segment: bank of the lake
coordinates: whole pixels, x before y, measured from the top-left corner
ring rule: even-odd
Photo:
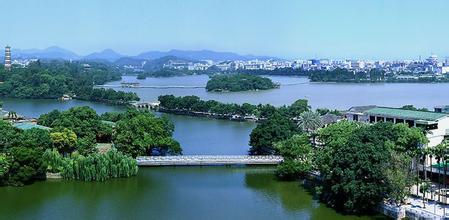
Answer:
[[[281,182],[276,180],[273,174],[273,168],[261,167],[234,168],[226,167],[160,167],[158,168],[141,168],[137,177],[125,179],[116,179],[103,182],[83,182],[59,180],[51,180],[19,188],[9,187],[0,187],[0,219],[7,219],[150,219],[300,219],[383,219],[383,216],[366,216],[362,217],[342,215],[313,199],[309,193],[296,182]]]

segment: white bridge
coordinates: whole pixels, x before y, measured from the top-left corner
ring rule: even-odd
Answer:
[[[255,156],[247,155],[184,155],[182,156],[141,156],[136,158],[137,164],[139,166],[196,166],[219,165],[275,165],[281,163],[284,159],[280,156],[266,155],[259,155]]]

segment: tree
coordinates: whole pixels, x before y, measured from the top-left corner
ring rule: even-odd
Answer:
[[[144,155],[167,155],[165,154],[174,155],[180,154],[182,150],[178,142],[173,139],[172,136],[174,128],[173,124],[166,118],[158,118],[149,112],[140,112],[128,111],[123,119],[117,122],[116,131],[113,136],[114,143],[117,149],[122,152],[133,157]]]
[[[317,153],[316,163],[323,178],[323,185],[321,199],[337,209],[352,213],[362,213],[370,210],[380,202],[387,199],[397,204],[401,203],[407,194],[406,188],[412,184],[413,173],[410,167],[411,156],[404,150],[416,148],[423,145],[419,141],[426,141],[423,133],[416,133],[415,128],[409,128],[404,125],[387,123],[379,123],[370,126],[357,124],[349,122],[340,122],[320,130],[320,140],[325,144]]]
[[[9,154],[14,161],[10,163],[11,165],[9,169],[8,177],[6,181],[8,185],[23,186],[21,185],[32,183],[36,179],[45,179],[45,169],[46,171],[45,163],[42,156],[43,154],[42,150],[38,148],[17,147],[13,147],[9,150]]]
[[[310,134],[315,132],[318,129],[322,127],[322,123],[321,118],[319,114],[311,111],[307,111],[300,114],[298,118],[298,122],[297,124],[300,129],[305,132]]]
[[[54,173],[58,173],[62,171],[63,170],[64,160],[60,153],[56,150],[58,149],[52,148],[54,149],[48,149],[44,152],[43,157],[47,165],[47,171]]]
[[[322,127],[323,125],[320,114],[315,112],[310,111],[306,111],[306,112],[301,113],[298,118],[298,122],[297,124],[300,129],[310,135],[313,139],[313,145],[317,144],[316,143],[315,138],[315,133],[318,129]]]
[[[19,142],[18,138],[19,136],[18,135],[19,131],[12,126],[11,124],[6,121],[2,120],[0,120],[0,152],[5,152],[10,148],[15,145]]]
[[[50,137],[51,137],[54,147],[60,152],[65,155],[74,151],[77,141],[77,135],[71,130],[65,127],[62,131],[58,132],[54,132],[50,133]]]
[[[9,159],[8,159],[6,154],[4,153],[0,153],[0,185],[3,185],[4,180],[5,182],[5,177],[6,177],[9,171],[11,165]]]
[[[249,153],[253,155],[263,155],[276,154],[278,153],[273,144],[275,143],[289,138],[299,132],[292,120],[289,119],[277,113],[276,112],[273,116],[262,122],[258,124],[256,128],[253,129],[250,135],[250,143],[251,147]]]
[[[292,180],[299,177],[304,176],[312,169],[312,147],[309,142],[309,138],[305,134],[301,135],[294,135],[290,138],[286,140],[278,142],[274,144],[276,148],[284,160],[281,164],[277,166],[276,174],[280,179],[287,180]]]
[[[20,141],[21,145],[33,148],[36,148],[51,149],[53,146],[52,140],[50,136],[50,132],[47,130],[35,128],[31,128],[33,129],[26,130],[21,133],[20,137]]]
[[[288,109],[290,117],[294,117],[298,116],[304,112],[310,111],[311,107],[308,104],[308,100],[302,99],[298,99],[300,100],[296,100],[293,104],[291,104]]]
[[[441,173],[442,163],[441,163],[445,156],[448,155],[449,151],[449,147],[448,149],[449,144],[447,141],[443,141],[442,143],[438,145],[433,148],[433,153],[437,162],[438,168],[437,166],[438,172],[438,201],[440,201],[441,189]],[[445,175],[444,178],[445,179],[446,179]]]

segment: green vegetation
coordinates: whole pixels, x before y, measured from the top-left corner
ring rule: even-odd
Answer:
[[[278,154],[278,150],[273,143],[283,140],[287,139],[291,137],[295,134],[299,133],[299,128],[298,130],[294,122],[290,119],[275,112],[275,114],[258,124],[256,128],[253,129],[250,135],[250,141],[249,143],[251,147],[248,153],[255,155],[261,155]]]
[[[309,77],[312,82],[383,82],[387,78],[386,74],[382,71],[376,70],[374,69],[367,72],[356,72],[345,69],[338,68],[330,71],[326,70],[315,70],[309,71]]]
[[[293,69],[295,68],[275,68],[277,69],[269,70],[264,70],[260,69],[256,70],[237,70],[238,73],[254,75],[271,75],[290,76],[308,76],[309,74],[310,73],[299,68]]]
[[[340,82],[363,83],[390,82],[420,83],[439,82],[449,82],[449,76],[436,76],[431,72],[427,73],[413,74],[415,73],[402,72],[394,74],[392,73],[386,73],[385,71],[374,69],[365,72],[363,71],[358,72],[351,70],[337,68],[333,70],[313,70],[307,71],[309,78],[312,82]]]
[[[14,68],[9,72],[0,67],[0,81],[5,82],[0,85],[0,97],[41,99],[54,99],[62,97],[64,95],[70,95],[77,99],[116,104],[126,104],[132,101],[139,100],[138,96],[134,93],[127,93],[110,89],[102,89],[94,88],[93,85],[103,84],[109,81],[121,79],[120,73],[116,70],[104,64],[94,63],[89,63],[89,66],[85,66],[81,63],[75,62],[67,62],[57,61],[49,63],[42,63],[38,61],[31,63],[27,68]]]
[[[201,113],[204,115],[218,118],[231,119],[232,115],[242,119],[246,116],[256,120],[262,120],[267,118],[277,112],[280,114],[290,116],[292,118],[309,109],[308,102],[307,100],[298,100],[290,106],[275,107],[269,104],[263,105],[262,104],[256,105],[245,103],[241,105],[235,104],[227,104],[218,102],[214,100],[205,101],[196,96],[192,96],[176,97],[172,95],[165,95],[157,97],[160,103],[160,111],[173,113],[176,114],[186,114],[190,113],[195,114]]]
[[[117,149],[125,154],[135,157],[141,155],[174,155],[181,154],[182,150],[178,142],[172,138],[174,127],[172,123],[165,117],[159,118],[148,112],[127,111],[124,115],[123,119],[117,121],[114,135],[113,136],[113,141]]]
[[[51,143],[49,139],[48,131],[36,129],[32,129],[24,131],[16,129],[8,122],[1,120],[0,121],[0,185],[10,185],[19,186],[33,182],[37,179],[41,179],[45,178],[45,171],[46,166],[42,156],[45,149],[51,148]]]
[[[180,144],[171,137],[175,126],[166,118],[160,118],[147,111],[142,112],[132,109],[122,113],[110,113],[100,116],[92,109],[88,107],[76,107],[63,112],[55,111],[42,115],[38,120],[38,124],[53,128],[49,130],[38,129],[20,130],[13,127],[9,122],[0,120],[0,161],[0,185],[12,185],[19,186],[31,183],[36,180],[46,178],[46,172],[61,173],[63,178],[87,181],[103,181],[110,178],[129,177],[137,174],[137,163],[132,157],[143,155],[181,154]],[[112,149],[104,153],[98,152],[97,143],[110,143],[114,140]],[[104,120],[113,117],[115,124]]]
[[[276,173],[277,177],[284,180],[293,180],[299,177],[305,177],[312,170],[312,166],[313,150],[307,135],[299,135],[295,134],[291,138],[278,142],[274,144],[280,155],[283,156],[284,160],[277,168]]]
[[[319,137],[323,142],[324,146],[316,153],[316,164],[324,180],[321,199],[337,209],[353,213],[363,213],[371,210],[376,205],[385,199],[400,205],[408,194],[408,188],[413,184],[414,176],[411,164],[411,160],[415,153],[427,140],[423,132],[416,128],[409,128],[404,124],[380,123],[371,126],[355,124],[350,122],[341,122],[322,129]]]
[[[400,108],[407,110],[422,111],[428,112],[429,110],[426,108],[417,108],[412,105],[405,105]]]
[[[114,149],[104,154],[91,154],[87,156],[76,154],[72,154],[70,158],[65,158],[61,174],[65,178],[86,181],[103,181],[112,178],[124,178],[134,176],[136,175],[138,171],[137,162],[132,158]]]
[[[218,75],[212,76],[210,80],[207,82],[206,89],[208,91],[216,91],[220,92],[225,91],[229,91],[234,92],[239,91],[262,90],[266,90],[280,87],[279,85],[271,81],[271,79],[254,75],[244,74],[227,74],[225,75]]]

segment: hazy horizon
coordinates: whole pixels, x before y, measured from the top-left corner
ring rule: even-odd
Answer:
[[[250,0],[242,2],[235,0],[186,1],[174,0],[169,1],[155,0],[151,1],[133,0],[125,2],[100,0],[94,2],[86,0],[63,2],[55,0],[40,2],[29,0],[20,0],[7,3],[9,9],[0,14],[0,24],[5,30],[0,37],[0,46],[9,45],[17,49],[45,48],[56,46],[72,51],[81,56],[107,49],[111,49],[123,55],[132,56],[146,51],[191,50],[209,50],[223,52],[231,52],[243,55],[271,56],[290,59],[299,58],[319,58],[342,59],[348,58],[367,59],[416,59],[420,56],[424,58],[434,53],[442,58],[449,57],[449,29],[445,28],[449,19],[449,2],[444,0],[424,1],[414,0],[382,1],[306,1],[286,0],[282,1],[260,0]]]

